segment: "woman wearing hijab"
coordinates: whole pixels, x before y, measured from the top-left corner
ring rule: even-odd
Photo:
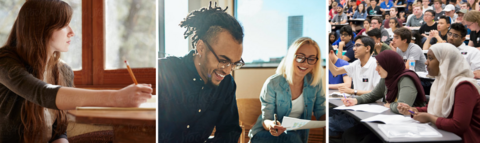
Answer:
[[[382,78],[375,88],[370,93],[354,98],[341,99],[346,106],[352,106],[358,104],[371,103],[383,98],[385,103],[385,107],[390,108],[391,111],[395,113],[399,113],[397,109],[397,103],[404,103],[410,106],[419,107],[425,106],[426,98],[418,75],[413,71],[406,69],[402,57],[394,51],[390,50],[385,50],[376,56],[377,64],[376,70]],[[368,128],[361,124],[357,124],[357,125],[345,131],[343,138],[343,142],[363,142],[367,143],[372,142],[378,142],[380,141]]]
[[[480,100],[479,87],[468,64],[465,60],[462,60],[463,56],[459,52],[453,45],[446,43],[432,45],[427,54],[427,60],[425,63],[427,66],[428,74],[436,79],[435,80],[431,88],[430,100],[426,107],[411,107],[405,104],[399,104],[398,110],[401,114],[410,115],[409,109],[410,110],[414,111],[413,119],[414,119],[422,123],[434,123],[438,129],[452,132],[462,137],[462,141],[466,143],[476,143],[480,142]]]

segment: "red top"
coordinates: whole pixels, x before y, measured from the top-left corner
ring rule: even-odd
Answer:
[[[337,14],[336,10],[334,10],[333,8],[329,11],[330,19],[333,19],[334,15]]]
[[[436,122],[437,128],[454,133],[461,137],[463,142],[468,143],[480,143],[480,96],[478,92],[474,86],[470,82],[464,81],[459,84],[456,88],[455,93],[455,99],[452,111],[448,117],[449,118],[443,118],[439,117]],[[427,107],[417,107],[419,112],[427,112]]]

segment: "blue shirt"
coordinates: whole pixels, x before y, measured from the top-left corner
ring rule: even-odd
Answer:
[[[385,2],[385,1],[381,3],[380,6],[382,9],[389,9],[393,7],[394,6],[393,2],[389,2],[387,5]]]
[[[339,84],[344,83],[343,78],[343,76],[346,76],[346,72],[345,74],[338,75],[334,77],[330,70],[329,71],[329,84]],[[346,65],[348,65],[350,64],[346,61],[342,59],[339,59],[339,57],[335,64],[336,67],[342,67]]]
[[[346,51],[345,56],[347,56],[350,60],[347,62],[352,62],[356,60],[354,53],[353,47],[354,45],[355,44],[351,41],[353,40],[349,41],[348,44],[347,42],[343,48],[344,51]]]
[[[289,84],[283,76],[278,74],[276,74],[269,77],[266,81],[264,85],[260,94],[260,100],[262,107],[262,114],[258,118],[256,123],[250,131],[248,136],[251,138],[257,133],[265,130],[262,125],[263,120],[274,120],[274,114],[277,114],[278,119],[279,123],[283,121],[283,117],[290,115],[292,108],[292,98]],[[318,119],[325,114],[325,92],[322,88],[321,82],[317,85],[315,87],[311,86],[309,81],[312,80],[311,74],[307,74],[304,78],[303,92],[305,107],[300,119],[306,119],[311,120],[312,112],[314,112],[316,119]],[[306,143],[308,138],[309,130],[299,130],[303,142]]]
[[[210,84],[205,84],[196,70],[193,60],[194,49],[190,53],[183,57],[168,57],[164,59],[159,59],[158,68],[158,86],[157,90],[158,94],[158,142],[179,142],[183,143],[188,142],[205,142],[211,134],[215,126],[216,128],[215,136],[212,142],[229,142],[236,143],[241,133],[241,129],[239,125],[239,118],[235,95],[236,85],[231,75],[226,75],[217,88]]]

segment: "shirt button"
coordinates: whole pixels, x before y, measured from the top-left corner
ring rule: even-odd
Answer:
[[[202,91],[204,88],[205,87],[202,87]]]
[[[196,81],[196,78],[193,78],[193,81]]]
[[[189,125],[187,125],[187,128],[189,128]]]
[[[201,112],[201,110],[200,108],[198,112]]]

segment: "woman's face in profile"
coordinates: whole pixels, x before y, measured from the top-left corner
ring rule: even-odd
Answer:
[[[425,64],[427,67],[428,74],[432,76],[438,76],[439,74],[439,62],[437,58],[435,56],[432,50],[430,50],[432,49],[428,50],[427,55],[427,59],[425,63]]]
[[[298,76],[303,77],[309,73],[315,68],[316,62],[318,62],[317,57],[319,60],[319,57],[317,55],[317,49],[313,46],[309,44],[304,44],[306,45],[303,45],[297,50],[295,59],[294,64],[294,72],[296,76]],[[302,59],[303,57],[303,61],[302,63]]]
[[[67,52],[70,45],[71,40],[70,38],[74,36],[74,33],[72,29],[69,25],[59,29],[54,30],[50,39],[48,47],[51,50],[49,51]]]

